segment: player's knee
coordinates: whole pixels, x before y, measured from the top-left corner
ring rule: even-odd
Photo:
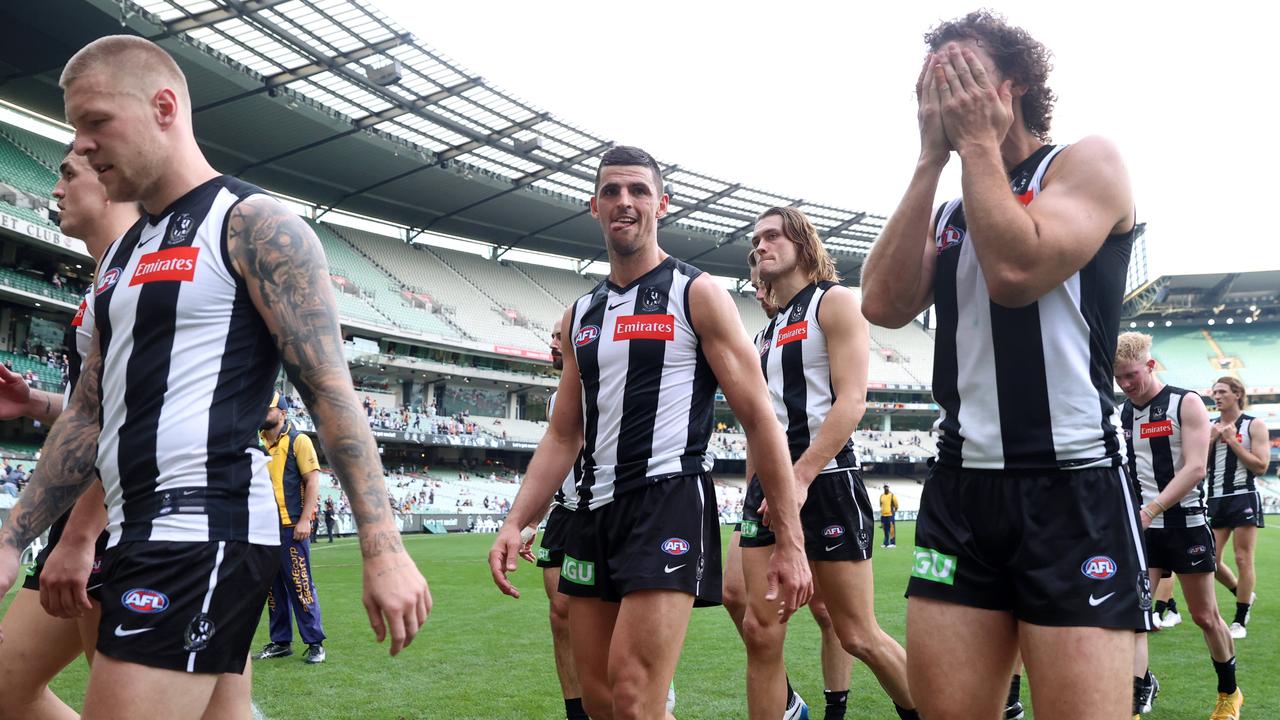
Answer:
[[[856,632],[846,634],[840,637],[840,644],[844,651],[855,658],[864,661],[875,658],[877,647],[872,634],[863,632]]]
[[[821,603],[810,603],[809,607],[812,615],[816,623],[822,631],[827,631],[832,629],[832,622],[828,611],[825,605]]]
[[[624,678],[619,678],[614,682],[612,690],[613,710],[613,720],[643,720],[653,714],[647,710],[648,699],[645,694],[645,684],[636,679]]]
[[[1192,619],[1195,624],[1203,630],[1209,631],[1217,628],[1222,622],[1216,604],[1211,604],[1206,607],[1193,609],[1191,613]]]
[[[743,622],[743,638],[748,654],[754,656],[764,654],[781,654],[784,638],[785,626],[774,620],[761,618],[748,609]]]
[[[559,593],[555,593],[550,597],[549,608],[549,618],[553,629],[560,630],[568,630],[568,619],[569,603],[567,597]]]
[[[734,584],[726,583],[722,590],[722,603],[730,614],[734,616],[740,616],[744,614],[746,610],[746,598],[744,589]]]

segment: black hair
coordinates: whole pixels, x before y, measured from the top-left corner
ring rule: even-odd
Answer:
[[[661,170],[656,160],[648,153],[639,147],[620,145],[610,148],[601,158],[595,180],[595,187],[598,192],[601,172],[605,166],[644,166],[649,168],[654,178],[656,192],[660,194],[665,192]]]

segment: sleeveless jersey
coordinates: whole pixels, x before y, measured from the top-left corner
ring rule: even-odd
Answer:
[[[807,285],[781,309],[764,329],[757,342],[761,357],[761,367],[765,377],[775,415],[785,429],[792,462],[797,461],[808,448],[820,430],[836,398],[832,383],[826,339],[818,319],[820,303],[830,289],[837,286],[833,281]],[[851,438],[822,469],[822,473],[860,468]]]
[[[710,472],[714,458],[707,452],[711,431],[716,380],[704,356],[692,324],[688,302],[691,283],[702,271],[670,257],[625,287],[614,286],[607,278],[574,303],[571,338],[583,388],[584,443],[578,497],[592,509],[603,506],[618,495],[645,484],[674,476]]]
[[[101,386],[102,426],[96,465],[105,488],[111,546],[130,541],[243,541],[266,545],[279,545],[279,514],[257,434],[281,363],[272,338],[250,299],[244,280],[233,269],[226,245],[227,218],[237,202],[263,191],[233,178],[223,175],[194,188],[157,216],[145,216],[107,249],[94,292],[95,319],[103,360]]]
[[[1126,399],[1121,411],[1121,422],[1126,439],[1129,473],[1138,487],[1143,504],[1151,503],[1184,466],[1180,417],[1181,405],[1185,397],[1196,396],[1195,402],[1200,401],[1196,394],[1180,388],[1167,385],[1144,406],[1138,407]],[[1174,528],[1197,527],[1205,524],[1205,493],[1203,480],[1182,498],[1152,520],[1150,528]]]
[[[63,408],[68,406],[70,397],[79,378],[83,363],[88,357],[91,347],[94,323],[93,298],[93,289],[91,286],[85,293],[68,329],[63,344],[72,352],[68,352],[68,381],[63,394]]]
[[[938,462],[951,467],[1037,471],[1119,466],[1123,459],[1114,414],[1112,366],[1126,274],[1135,230],[1108,236],[1089,263],[1036,301],[1017,309],[993,303],[967,227],[960,198],[944,204],[936,217],[934,299],[937,317],[933,393],[942,410],[935,428],[939,431]],[[1025,205],[1034,202],[1051,162],[1065,146],[1043,146],[1010,172],[1011,191]]]
[[[581,454],[575,459],[574,465],[553,497],[553,504],[560,506],[570,511],[576,510],[578,503],[577,487],[579,462]],[[554,411],[557,392],[553,392],[548,401],[547,416],[549,421]]]
[[[1249,470],[1232,449],[1222,442],[1216,440],[1211,442],[1207,462],[1209,497],[1219,497],[1256,492],[1255,474]],[[1237,436],[1243,449],[1250,450],[1253,445],[1249,429],[1253,416],[1242,413],[1235,422]],[[1213,420],[1215,424],[1221,421],[1220,417]]]

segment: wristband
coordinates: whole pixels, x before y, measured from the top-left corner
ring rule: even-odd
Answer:
[[[1160,508],[1161,512],[1167,512],[1167,507],[1160,503],[1158,499],[1153,499],[1152,502],[1155,505]]]
[[[1147,515],[1150,520],[1154,521],[1157,517],[1144,505],[1141,509],[1142,512]]]

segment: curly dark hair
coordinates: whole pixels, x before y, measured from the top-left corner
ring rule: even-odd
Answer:
[[[1028,89],[1021,99],[1023,117],[1027,127],[1037,138],[1049,143],[1049,132],[1054,101],[1058,98],[1047,85],[1048,76],[1052,68],[1050,51],[1024,29],[1010,25],[1003,16],[986,9],[980,9],[960,18],[942,22],[923,37],[931,49],[936,50],[949,41],[960,39],[972,39],[989,53],[1002,74],[1017,83],[1027,85]]]

